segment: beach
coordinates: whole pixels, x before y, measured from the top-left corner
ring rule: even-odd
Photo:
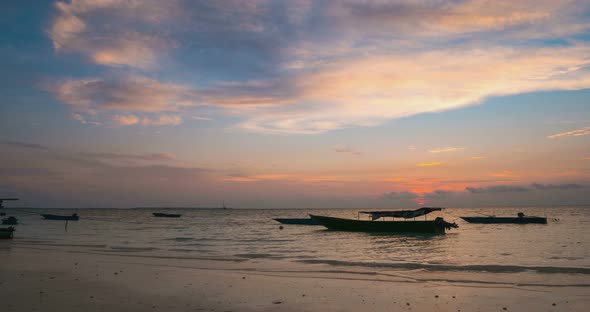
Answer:
[[[130,255],[114,255],[94,254],[35,247],[11,247],[10,243],[2,242],[1,256],[3,260],[0,272],[0,300],[6,311],[199,311],[469,311],[585,311],[590,302],[587,286],[527,286],[512,282],[487,283],[470,281],[460,274],[453,274],[456,279],[447,281],[436,273],[404,271],[379,273],[369,269],[349,271],[344,268],[337,270],[325,264],[290,266],[287,270],[281,261],[230,261],[141,257]]]

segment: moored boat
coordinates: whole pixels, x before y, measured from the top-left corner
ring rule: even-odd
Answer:
[[[369,214],[371,220],[350,219],[322,216],[310,215],[311,218],[327,228],[331,230],[367,232],[415,233],[445,234],[445,230],[459,227],[454,223],[446,222],[442,217],[438,217],[433,220],[415,221],[395,221],[395,218],[409,219],[424,215],[434,211],[442,210],[442,208],[432,208],[425,207],[415,210],[393,211],[362,211],[358,214]],[[374,221],[386,217],[392,217],[393,221]]]
[[[10,216],[10,217],[2,219],[2,224],[5,225],[17,225],[18,223],[18,219],[16,217],[12,216]]]
[[[74,214],[67,216],[69,215],[63,215],[45,214],[41,214],[45,220],[60,220],[73,221],[77,221],[79,220],[79,216],[75,213]]]
[[[16,230],[12,227],[7,227],[9,228],[0,228],[0,239],[12,239],[13,237],[13,232]]]
[[[160,217],[173,218],[177,218],[181,217],[181,214],[177,214],[163,213],[152,213],[154,217]]]
[[[519,212],[516,217],[498,217],[494,216],[476,217],[460,217],[464,220],[469,223],[492,224],[547,224],[547,217],[529,216],[525,216],[523,212]]]
[[[272,220],[274,220],[282,224],[297,225],[321,225],[319,222],[311,218],[275,218]]]

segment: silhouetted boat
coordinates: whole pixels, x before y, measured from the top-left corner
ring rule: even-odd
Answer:
[[[13,237],[13,232],[16,230],[12,227],[7,227],[9,228],[0,228],[0,239],[12,239]]]
[[[18,223],[18,219],[13,216],[10,216],[10,217],[2,219],[2,224],[5,225],[17,225]]]
[[[454,223],[446,222],[441,216],[433,220],[415,221],[395,221],[395,218],[409,219],[428,214],[431,212],[442,210],[442,208],[434,208],[425,207],[415,210],[393,211],[363,211],[359,212],[359,220],[322,216],[310,215],[311,218],[327,228],[331,230],[353,231],[364,232],[381,232],[404,233],[421,233],[444,234],[446,229],[457,228],[458,226]],[[360,220],[360,213],[370,215],[371,220]],[[392,217],[393,221],[374,221],[386,217]]]
[[[63,216],[65,215],[44,214],[40,214],[42,215],[44,219],[49,220],[60,220],[73,221],[77,221],[79,220],[79,216],[75,213],[74,214],[67,216],[69,215]]]
[[[173,218],[177,218],[181,217],[181,214],[177,214],[163,213],[152,213],[154,217],[160,217]]]
[[[276,218],[272,219],[282,224],[297,225],[321,225],[319,222],[313,219],[309,218]]]
[[[464,221],[471,223],[496,224],[547,224],[547,218],[545,217],[529,216],[525,216],[523,212],[519,212],[516,217],[498,217],[494,216],[478,217],[461,217]]]

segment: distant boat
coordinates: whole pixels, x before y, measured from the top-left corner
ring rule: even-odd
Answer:
[[[75,213],[74,214],[67,216],[62,215],[46,214],[41,214],[45,220],[60,220],[73,221],[77,221],[79,220],[79,216]]]
[[[310,215],[311,218],[327,228],[331,230],[367,232],[415,233],[444,234],[446,229],[457,228],[458,226],[454,223],[446,222],[441,216],[433,220],[415,221],[395,221],[395,217],[400,218],[407,219],[428,214],[434,211],[442,210],[442,208],[434,208],[425,207],[415,210],[391,211],[363,211],[359,212],[359,220],[322,216]],[[371,220],[360,220],[360,213],[370,215]],[[374,221],[386,217],[392,217],[393,221]]]
[[[272,219],[282,224],[297,225],[321,225],[319,222],[313,219],[309,218],[276,218]]]
[[[12,239],[13,237],[13,233],[15,230],[12,226],[11,227],[5,228],[0,228],[0,239]]]
[[[222,203],[222,209],[232,209],[230,208],[225,206],[224,200]]]
[[[491,224],[547,224],[547,218],[545,217],[529,216],[525,216],[523,212],[519,212],[516,217],[498,217],[494,216],[480,217],[460,217],[464,220],[470,223]]]
[[[158,217],[173,218],[177,218],[181,217],[181,214],[177,214],[163,213],[152,213],[154,217]]]
[[[16,217],[12,216],[10,216],[10,217],[2,219],[2,224],[5,225],[17,225],[18,223],[18,219]]]

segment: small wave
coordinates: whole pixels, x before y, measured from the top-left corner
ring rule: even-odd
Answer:
[[[271,254],[259,253],[247,253],[245,254],[238,254],[234,255],[234,256],[242,258],[253,259],[265,258],[268,259],[280,259],[284,257],[276,256]]]
[[[189,237],[174,237],[176,238],[173,238],[163,239],[167,241],[172,241],[183,242],[188,241],[195,240],[195,238]]]
[[[516,273],[530,271],[549,274],[553,273],[572,274],[590,274],[590,268],[576,267],[533,266],[490,265],[441,265],[433,264],[411,263],[389,263],[367,262],[355,262],[332,260],[311,259],[309,260],[296,260],[299,262],[313,264],[326,264],[334,266],[345,266],[379,268],[404,269],[413,270],[444,271],[467,271],[480,272],[503,273]]]
[[[151,247],[135,247],[115,246],[111,246],[110,249],[114,250],[112,251],[127,252],[134,252],[151,251],[156,250],[159,248]]]
[[[37,245],[44,246],[65,247],[75,247],[94,248],[105,248],[108,246],[104,244],[68,244],[52,243],[48,243],[41,241],[18,241],[18,243],[16,244],[23,245]]]

